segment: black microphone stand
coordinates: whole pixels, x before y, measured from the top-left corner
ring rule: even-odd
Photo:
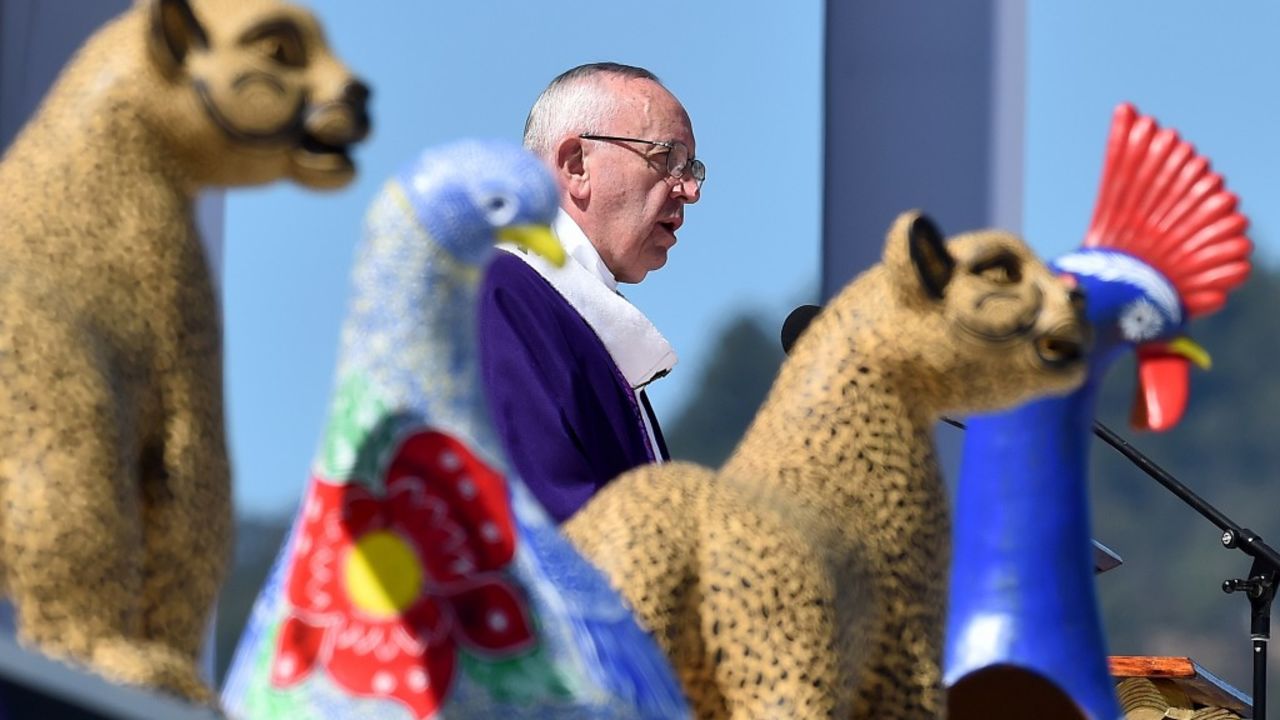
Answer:
[[[1094,429],[1095,434],[1220,529],[1222,533],[1220,540],[1225,548],[1237,548],[1254,559],[1247,579],[1227,579],[1221,587],[1225,593],[1243,592],[1247,595],[1251,608],[1251,634],[1253,665],[1253,719],[1262,720],[1266,718],[1267,657],[1270,629],[1270,608],[1276,593],[1277,578],[1280,574],[1280,555],[1251,530],[1240,526],[1192,491],[1103,424],[1095,420]]]
[[[1251,635],[1253,664],[1252,717],[1256,720],[1265,720],[1267,651],[1270,631],[1270,608],[1276,593],[1277,580],[1280,575],[1280,555],[1251,530],[1243,528],[1196,494],[1101,422],[1095,421],[1093,427],[1094,433],[1113,448],[1220,529],[1222,533],[1220,541],[1227,548],[1237,548],[1254,559],[1247,579],[1231,579],[1224,581],[1222,588],[1225,593],[1245,592],[1250,602],[1251,610]],[[965,424],[943,416],[943,422],[964,430]]]

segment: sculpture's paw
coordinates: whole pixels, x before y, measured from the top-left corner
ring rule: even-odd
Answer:
[[[190,702],[211,707],[217,707],[216,694],[200,676],[193,659],[163,644],[116,639],[99,642],[94,648],[91,664],[96,670],[111,680],[125,684],[147,687],[176,695]]]

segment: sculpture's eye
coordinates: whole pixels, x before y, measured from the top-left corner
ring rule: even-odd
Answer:
[[[282,23],[261,28],[250,34],[249,40],[260,54],[280,66],[292,68],[300,68],[305,67],[307,60],[306,48],[301,33],[290,25]]]
[[[289,53],[283,42],[277,40],[272,42],[270,49],[270,57],[277,62],[281,64],[287,64],[289,59]]]
[[[1021,263],[1018,257],[1010,253],[1002,252],[974,263],[971,267],[971,272],[990,282],[1001,285],[1008,285],[1015,284],[1021,281]]]
[[[500,227],[508,225],[518,212],[518,204],[515,198],[503,193],[495,193],[483,197],[480,202],[481,209],[488,223],[494,227]]]
[[[1164,333],[1165,320],[1158,308],[1152,303],[1144,298],[1139,298],[1123,308],[1118,321],[1123,337],[1132,342],[1142,342],[1154,339]]]

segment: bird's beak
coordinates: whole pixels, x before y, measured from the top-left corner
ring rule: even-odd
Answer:
[[[557,267],[563,266],[566,258],[564,249],[548,226],[531,224],[505,227],[498,230],[497,235],[501,241],[511,243],[540,255]]]
[[[1207,371],[1211,366],[1211,358],[1206,350],[1188,337],[1183,336],[1166,343],[1157,342],[1144,344],[1138,348],[1137,370],[1138,374],[1138,387],[1131,415],[1131,424],[1138,429],[1161,431],[1171,428],[1181,419],[1188,401],[1190,365],[1194,364]]]

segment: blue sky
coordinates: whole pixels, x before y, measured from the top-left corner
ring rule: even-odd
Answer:
[[[651,393],[660,414],[672,419],[692,392],[719,328],[738,312],[753,312],[777,328],[791,308],[816,296],[821,236],[823,3],[816,0],[673,3],[473,0],[466,2],[311,0],[338,52],[374,86],[375,134],[357,154],[362,174],[351,187],[336,193],[316,194],[285,185],[228,193],[225,232],[225,293],[229,422],[238,502],[243,510],[259,513],[289,511],[301,493],[325,417],[340,324],[346,307],[349,265],[367,203],[386,178],[422,147],[464,137],[518,137],[529,105],[551,76],[583,61],[614,60],[645,66],[658,73],[689,109],[708,176],[701,203],[691,207],[668,266],[628,293],[678,348],[681,365]],[[1128,99],[1209,153],[1254,222],[1253,236],[1268,260],[1276,258],[1278,113],[1276,28],[1280,26],[1280,8],[1258,0],[1210,7],[1194,0],[1028,3],[1024,228],[1031,245],[1050,257],[1077,245],[1091,213],[1105,135],[1114,104]]]
[[[1121,101],[1130,101],[1165,126],[1174,127],[1212,161],[1252,222],[1251,235],[1259,250],[1257,259],[1273,265],[1280,254],[1280,165],[1280,135],[1275,131],[1280,114],[1280,48],[1274,36],[1280,25],[1280,4],[1256,0],[1216,4],[1184,0],[1087,1],[1028,3],[1024,224],[1025,236],[1041,253],[1051,257],[1072,248],[1081,238],[1091,215],[1111,109]]]

